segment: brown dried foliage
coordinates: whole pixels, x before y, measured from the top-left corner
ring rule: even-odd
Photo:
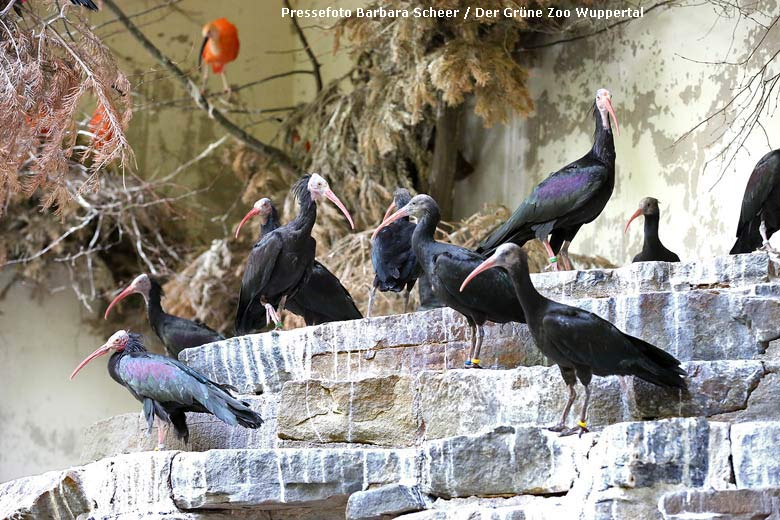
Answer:
[[[103,167],[118,158],[122,164],[133,155],[124,134],[131,115],[130,88],[128,80],[117,67],[110,52],[83,22],[77,22],[65,17],[69,7],[44,19],[34,10],[25,5],[25,18],[21,21],[12,14],[0,20],[0,55],[5,57],[0,63],[0,124],[2,135],[0,142],[0,216],[4,213],[13,195],[20,192],[27,197],[35,196],[44,210],[55,206],[59,214],[76,198],[98,187],[98,179]],[[85,182],[67,183],[72,171],[69,163],[77,157],[78,113],[85,102],[94,100],[103,108],[105,132],[99,146],[89,147],[91,176]],[[78,184],[78,191],[71,190],[74,184]]]

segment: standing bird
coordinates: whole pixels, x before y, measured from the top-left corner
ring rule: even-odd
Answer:
[[[622,332],[609,322],[590,312],[550,300],[538,293],[531,281],[526,253],[516,244],[504,244],[491,256],[470,273],[461,286],[461,291],[481,279],[480,273],[489,273],[493,267],[501,267],[508,272],[535,342],[544,355],[558,366],[569,390],[569,397],[559,423],[549,429],[565,435],[588,432],[586,421],[592,375],[604,376],[613,375],[625,376],[633,375],[661,387],[685,390],[686,384],[682,376],[686,375],[676,358],[659,348]],[[585,387],[585,398],[577,427],[568,429],[565,425],[572,405],[576,397],[575,385],[577,378]]]
[[[525,318],[506,273],[494,271],[477,281],[465,291],[459,291],[462,281],[484,260],[479,254],[459,246],[435,241],[434,235],[440,216],[439,206],[429,195],[419,194],[414,197],[404,206],[384,220],[374,233],[373,238],[386,226],[404,217],[413,216],[418,219],[412,238],[412,247],[420,265],[430,281],[434,294],[442,303],[464,315],[468,322],[471,332],[471,346],[468,358],[464,364],[466,368],[481,368],[479,356],[483,339],[483,325],[487,320],[499,323],[516,322],[525,323]]]
[[[71,381],[80,370],[92,360],[113,351],[108,363],[108,374],[118,383],[127,388],[136,399],[143,403],[143,410],[150,434],[156,415],[158,422],[158,449],[163,449],[168,427],[172,423],[177,437],[187,443],[189,435],[185,412],[210,413],[229,425],[257,429],[263,422],[262,418],[250,408],[248,403],[239,400],[232,396],[228,386],[213,382],[197,371],[174,359],[147,352],[139,335],[120,330],[111,336],[107,342],[97,349],[79,364],[70,376]]]
[[[203,71],[202,90],[205,91],[208,74],[208,66],[211,65],[213,73],[221,75],[225,91],[230,93],[231,89],[224,71],[224,66],[236,59],[239,51],[240,44],[236,27],[225,18],[219,18],[205,25],[202,30],[203,40],[199,56],[199,65]]]
[[[568,253],[568,247],[582,225],[591,222],[601,213],[612,194],[615,181],[615,162],[616,156],[612,130],[609,119],[611,117],[619,134],[619,125],[611,103],[611,93],[603,88],[596,92],[594,112],[595,126],[594,142],[590,151],[583,157],[549,176],[533,189],[531,194],[515,211],[508,221],[492,232],[477,248],[477,252],[484,255],[492,254],[501,244],[510,242],[521,246],[529,240],[535,237],[542,242],[549,255],[550,269],[558,270],[556,252],[560,256],[564,269],[573,269]]]
[[[142,294],[147,307],[148,321],[170,356],[177,359],[180,352],[186,349],[225,339],[224,336],[199,321],[192,321],[165,313],[161,306],[162,287],[157,280],[146,274],[141,274],[133,280],[129,286],[116,296],[105,311],[104,319],[107,319],[110,312],[115,305],[131,294]]]
[[[404,291],[404,313],[407,312],[410,293],[414,286],[421,271],[411,244],[412,236],[416,225],[411,223],[408,217],[403,217],[389,225],[377,233],[372,245],[371,259],[375,274],[374,280],[369,296],[367,316],[370,316],[376,290],[398,292]],[[397,209],[405,206],[412,199],[409,191],[403,188],[399,188],[394,191],[393,200],[382,219],[384,220]]]
[[[287,303],[287,309],[304,318],[306,325],[317,325],[328,322],[361,319],[362,316],[349,293],[336,276],[331,273],[326,267],[315,259],[312,265],[312,271],[307,281]],[[270,199],[262,198],[256,202],[241,222],[236,232],[236,238],[244,223],[253,216],[259,215],[261,220],[261,230],[258,242],[268,233],[280,227],[280,223],[277,210]],[[264,317],[257,317],[256,330],[262,329],[267,321],[263,322]]]
[[[641,200],[638,208],[625,225],[624,233],[626,233],[628,228],[632,221],[641,215],[644,215],[644,239],[642,251],[633,258],[633,262],[663,261],[668,262],[680,262],[679,256],[665,247],[662,243],[659,237],[659,222],[660,216],[659,201],[652,197],[646,197]]]
[[[777,253],[769,243],[769,239],[780,227],[780,149],[770,152],[762,157],[756,165],[747,183],[743,199],[737,232],[737,239],[729,254],[750,253],[759,248],[772,252]]]
[[[344,214],[354,230],[354,225],[351,216],[344,205],[333,192],[324,178],[315,173],[303,177],[293,186],[292,191],[299,203],[299,211],[296,218],[266,234],[254,245],[247,261],[241,284],[235,327],[236,334],[241,335],[256,330],[261,307],[266,309],[267,317],[275,323],[277,329],[282,327],[280,314],[285,307],[288,299],[295,295],[310,276],[315,255],[316,242],[310,235],[317,216],[317,204],[324,198],[331,200]],[[253,209],[242,219],[242,224],[252,217]]]

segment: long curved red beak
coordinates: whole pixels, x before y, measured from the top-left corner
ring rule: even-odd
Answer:
[[[131,284],[119,294],[114,299],[109,305],[105,312],[104,317],[104,321],[108,316],[113,307],[117,304],[122,300],[136,291]]]
[[[75,369],[70,376],[70,381],[76,376],[79,371],[91,361],[96,358],[106,354],[110,351],[110,347],[108,342],[97,349],[81,362]]]
[[[323,193],[323,195],[336,205],[342,212],[346,217],[350,224],[352,230],[356,229],[352,218],[349,212],[345,206],[330,188],[327,188]]]
[[[383,221],[375,230],[371,237],[371,241],[375,239],[379,231],[393,222],[398,220],[404,217],[408,217],[410,215],[406,209],[406,205],[388,217],[386,217]]]
[[[391,215],[397,208],[395,201],[392,201],[390,205],[388,207],[383,217],[383,221],[387,219],[389,215]]]
[[[247,221],[260,213],[260,211],[253,207],[243,218],[237,228],[235,234],[235,238],[238,238],[240,231],[243,226]]]
[[[610,115],[613,122],[614,122],[615,128],[617,135],[620,135],[620,131],[618,121],[610,100],[611,99],[605,99],[605,103],[607,110]]]
[[[464,280],[460,287],[459,291],[462,292],[465,288],[476,276],[485,271],[497,266],[496,260],[492,257],[484,261],[467,276]]]
[[[641,215],[642,215],[642,208],[640,208],[636,210],[636,211],[630,218],[627,222],[624,229],[624,234],[626,233],[628,228],[632,221]]]

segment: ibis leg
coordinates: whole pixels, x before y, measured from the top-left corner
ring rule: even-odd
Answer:
[[[569,396],[559,421],[555,426],[548,428],[550,431],[559,432],[566,430],[566,422],[572,406],[577,396],[575,388],[576,382],[576,378],[575,371],[570,368],[559,367],[560,371],[569,391]]]
[[[222,78],[224,88],[224,92],[229,94],[232,93],[232,90],[229,83],[225,72],[224,71],[220,73]]]
[[[202,69],[201,88],[201,92],[204,93],[206,92],[206,89],[208,77],[208,64],[204,63]]]
[[[158,418],[157,418],[158,444],[155,451],[160,451],[165,449],[165,438],[167,434],[168,424]]]
[[[576,434],[580,436],[584,433],[589,432],[586,421],[590,395],[589,383],[585,385],[585,398],[579,418],[577,426],[564,431],[559,435],[566,436]]]
[[[564,270],[573,270],[574,268],[570,258],[568,254],[568,249],[571,241],[564,241],[560,249],[559,254],[561,258]]]
[[[549,265],[546,266],[544,270],[547,271],[558,271],[558,265],[557,258],[551,246],[547,237],[544,238],[540,239],[548,255]]]
[[[277,316],[276,321],[276,329],[282,329],[283,325],[281,319],[281,315],[284,310],[286,305],[287,295],[281,297],[276,316]]]
[[[769,252],[777,254],[779,253],[771,245],[768,238],[767,233],[767,229],[765,221],[762,219],[761,223],[759,228],[760,234],[763,240],[763,245],[762,249]]]
[[[467,318],[470,330],[470,335],[471,343],[467,358],[464,363],[464,368],[471,368],[472,364],[471,360],[473,356],[476,346],[477,333],[476,324],[471,318]]]
[[[373,304],[375,295],[376,287],[376,285],[372,285],[372,286],[369,293],[368,304],[367,308],[366,317],[371,317],[372,309]]]
[[[483,340],[484,336],[484,332],[483,325],[477,325],[476,327],[477,335],[476,344],[473,354],[472,352],[471,363],[472,363],[471,367],[474,368],[481,369],[480,360],[480,353]]]
[[[408,307],[410,296],[410,289],[408,288],[404,290],[404,301],[403,310],[404,314],[408,312]]]

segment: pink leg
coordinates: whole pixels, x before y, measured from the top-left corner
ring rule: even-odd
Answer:
[[[266,316],[267,322],[273,321],[276,328],[281,328],[281,320],[277,312],[271,304],[267,303],[264,306],[266,310]]]
[[[540,239],[546,250],[549,258],[549,265],[543,270],[548,271],[558,271],[558,264],[557,259],[554,252],[551,247],[547,238],[543,238],[545,239]]]
[[[163,422],[158,418],[156,418],[157,423],[158,437],[158,445],[155,451],[160,451],[165,449],[164,443],[168,428],[168,424]]]

